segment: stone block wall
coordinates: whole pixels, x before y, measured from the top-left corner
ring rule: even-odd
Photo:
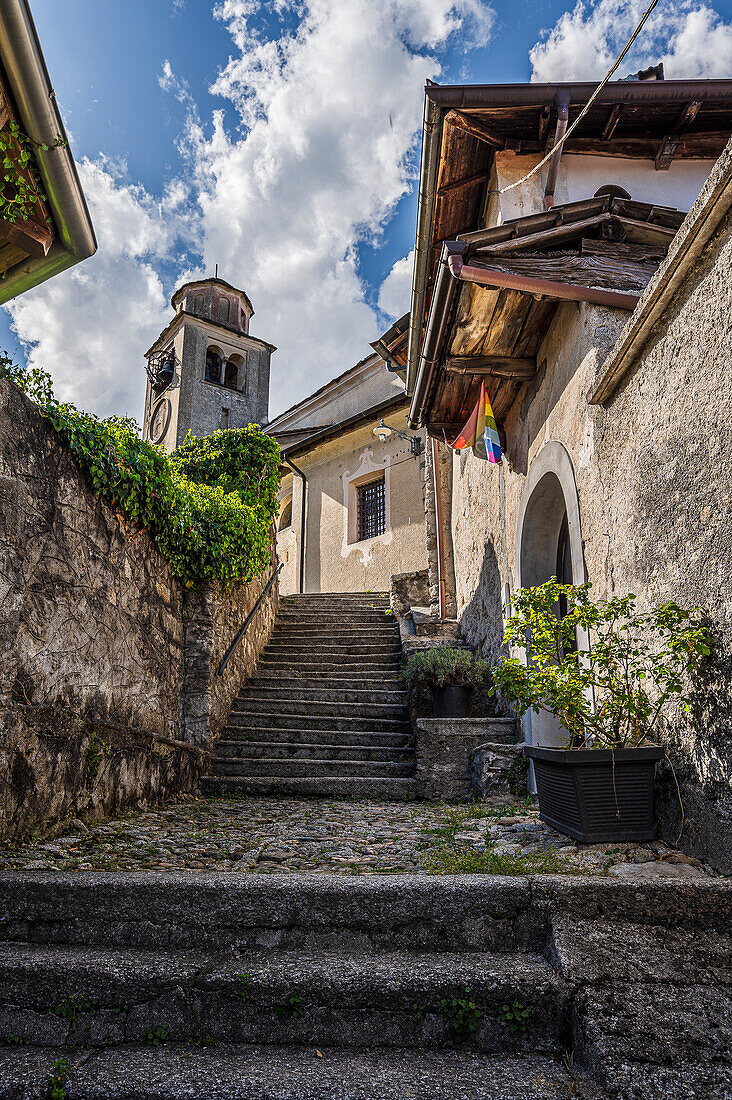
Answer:
[[[185,593],[147,534],[131,527],[94,492],[69,451],[32,402],[11,382],[0,380],[0,836],[16,839],[30,832],[47,832],[73,815],[99,818],[128,806],[153,804],[178,793],[193,790],[207,759],[208,740],[218,731],[235,688],[233,679],[248,670],[267,639],[276,606],[276,585],[240,651],[195,712],[190,695],[190,671],[198,657],[210,666],[229,643],[263,587],[260,579],[227,593]]]
[[[505,462],[497,469],[465,452],[453,457],[452,527],[457,577],[458,618],[462,635],[488,658],[498,656],[502,641],[502,594],[518,586],[521,570],[517,547],[525,491],[535,465],[551,448],[563,450],[571,466],[580,531],[571,553],[575,580],[588,578],[598,598],[635,593],[642,608],[668,600],[705,607],[715,634],[715,657],[692,715],[673,714],[662,733],[685,803],[683,829],[675,781],[669,770],[659,789],[663,836],[728,873],[732,871],[732,533],[730,502],[732,478],[732,422],[729,415],[732,350],[732,213],[730,209],[702,252],[686,262],[683,282],[664,308],[616,393],[605,405],[588,404],[629,318],[624,311],[566,303],[559,310],[538,354],[539,372],[521,391],[505,422],[507,442]],[[673,243],[666,264],[676,262],[697,226],[711,216],[711,205],[732,201],[732,144],[720,161]],[[664,264],[646,291],[644,303],[664,274]]]

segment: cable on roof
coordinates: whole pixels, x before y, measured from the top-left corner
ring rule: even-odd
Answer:
[[[622,51],[611,68],[602,81],[594,91],[575,120],[568,128],[565,133],[546,156],[522,178],[499,189],[491,190],[490,194],[501,194],[515,188],[524,183],[549,161],[557,151],[571,135],[588,112],[591,106],[617,69],[624,58],[657,4],[659,0],[652,0]]]

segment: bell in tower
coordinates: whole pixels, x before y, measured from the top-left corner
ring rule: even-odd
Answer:
[[[217,429],[267,423],[270,361],[274,346],[249,334],[249,323],[254,311],[246,294],[218,277],[185,284],[176,291],[171,301],[176,314],[146,354],[148,378],[144,418],[144,438],[171,451],[180,445],[189,431],[199,437],[209,435]]]

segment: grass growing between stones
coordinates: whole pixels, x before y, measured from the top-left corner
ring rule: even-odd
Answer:
[[[503,875],[507,876],[558,873],[581,873],[577,865],[553,852],[518,854],[496,852],[491,844],[482,849],[477,849],[467,845],[443,845],[430,850],[424,857],[424,868],[429,875],[476,874]]]

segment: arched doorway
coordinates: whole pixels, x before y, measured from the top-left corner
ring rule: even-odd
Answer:
[[[565,448],[557,442],[550,442],[543,447],[532,463],[522,497],[517,526],[516,551],[517,587],[530,587],[540,585],[554,576],[563,583],[582,584],[585,580],[585,573],[580,522],[579,502],[571,459]],[[565,744],[566,736],[555,717],[543,711],[538,714],[528,713],[524,719],[524,732],[526,743],[547,746]],[[587,648],[587,637],[579,636],[576,643],[580,650]],[[566,607],[559,606],[559,614],[566,613]]]

